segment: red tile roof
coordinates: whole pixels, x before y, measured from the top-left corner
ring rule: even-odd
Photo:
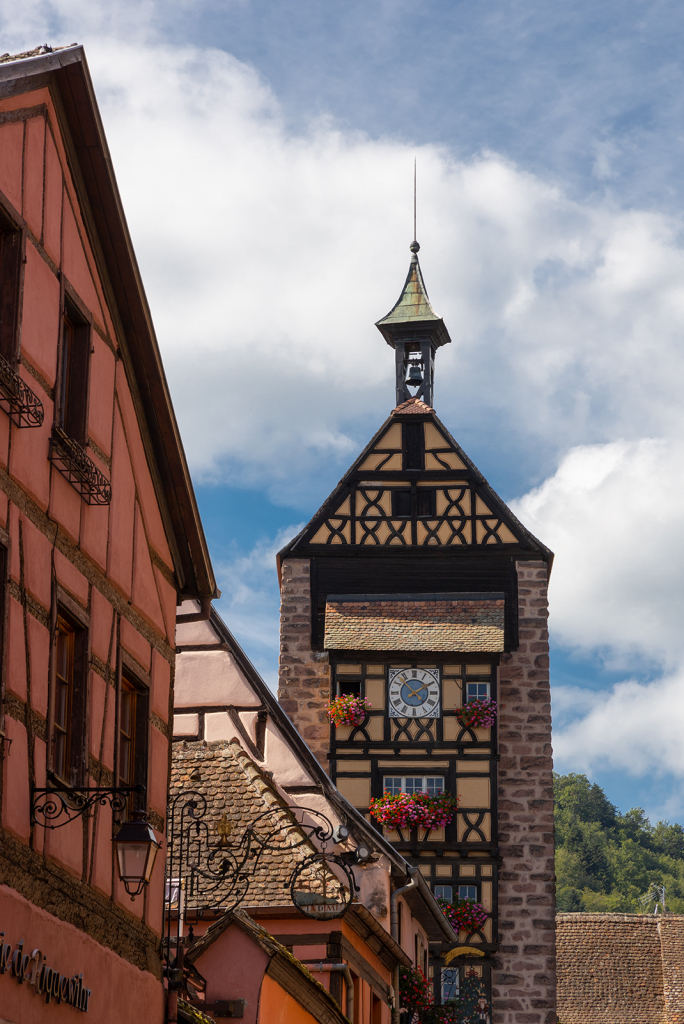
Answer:
[[[417,650],[488,653],[504,651],[504,596],[493,599],[468,597],[444,600],[429,599],[401,600],[383,599],[329,600],[326,605],[324,645],[326,649],[380,650]]]
[[[417,398],[411,398],[398,406],[393,410],[392,415],[419,414],[434,414],[434,409]]]

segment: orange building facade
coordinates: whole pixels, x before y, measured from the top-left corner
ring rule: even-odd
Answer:
[[[163,1021],[165,1000],[159,947],[162,930],[164,853],[177,600],[198,600],[197,619],[205,615],[216,588],[148,308],[128,232],[83,50],[75,46],[0,60],[0,667],[0,1018],[25,1023],[70,1020],[77,1011],[91,1013],[100,1024],[136,1019]],[[133,901],[118,878],[112,837],[134,811],[145,812],[161,849],[148,885]]]

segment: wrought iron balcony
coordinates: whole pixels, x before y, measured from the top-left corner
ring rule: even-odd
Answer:
[[[88,456],[80,444],[71,438],[60,428],[54,427],[49,447],[49,460],[55,467],[75,488],[88,505],[105,505],[111,503],[111,484]]]
[[[7,359],[0,354],[0,407],[5,409],[14,423],[20,427],[38,427],[42,425],[44,418],[44,408],[42,402],[25,382]]]

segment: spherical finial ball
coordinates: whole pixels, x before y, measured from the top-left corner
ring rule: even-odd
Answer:
[[[415,239],[410,245],[410,251],[415,254],[420,250],[420,246],[418,242]]]

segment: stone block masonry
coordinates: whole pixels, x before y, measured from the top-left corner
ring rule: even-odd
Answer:
[[[498,891],[500,948],[492,975],[492,1004],[495,1024],[556,1024],[556,1011],[553,795],[548,628],[547,567],[543,561],[522,561],[517,563],[519,609],[519,646],[517,651],[501,655],[498,698],[503,706],[499,719],[498,813],[501,866]]]
[[[331,680],[328,654],[311,651],[311,615],[310,564],[308,559],[292,558],[283,560],[281,569],[282,575],[281,596],[279,682],[278,697],[280,704],[304,739],[323,768],[327,770],[330,733],[330,724],[325,705],[329,701]]]

